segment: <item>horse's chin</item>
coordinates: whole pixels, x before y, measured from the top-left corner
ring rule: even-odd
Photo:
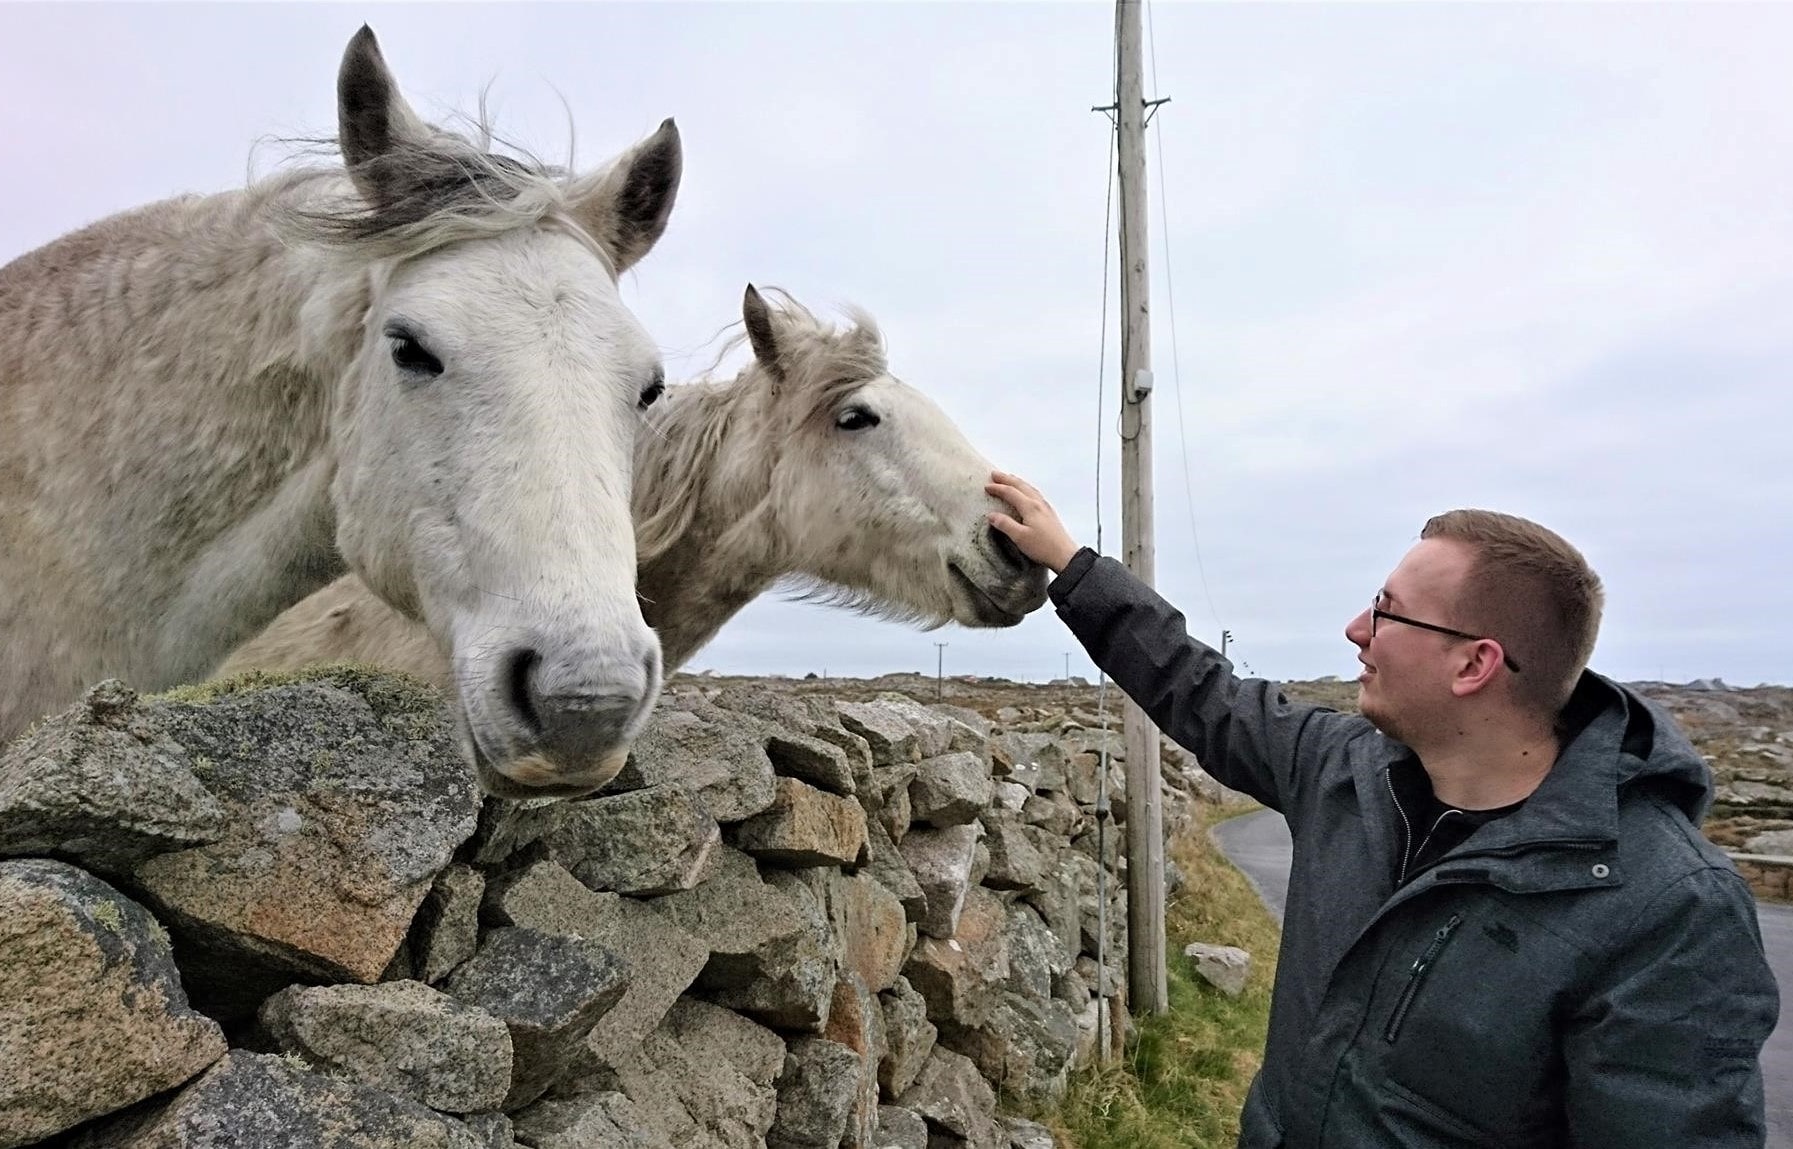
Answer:
[[[569,772],[540,755],[527,755],[505,764],[501,771],[474,747],[473,754],[478,784],[484,792],[496,797],[512,799],[575,798],[592,794],[614,779],[627,761],[628,748],[618,749],[587,768]]]
[[[1007,583],[994,592],[975,581],[955,563],[947,563],[952,584],[957,588],[954,621],[969,627],[986,628],[1004,628],[1016,626],[1045,600],[1044,580],[1038,580],[1037,594],[1031,584]]]

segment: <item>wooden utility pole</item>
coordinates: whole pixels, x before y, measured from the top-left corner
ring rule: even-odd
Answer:
[[[1150,426],[1151,360],[1147,263],[1147,199],[1144,130],[1147,106],[1143,90],[1141,0],[1117,0],[1117,119],[1120,208],[1121,309],[1123,326],[1121,359],[1122,509],[1123,562],[1148,587],[1155,581],[1151,431]],[[1127,794],[1129,1000],[1135,1012],[1159,1014],[1168,1011],[1163,843],[1158,731],[1130,697],[1123,707]]]

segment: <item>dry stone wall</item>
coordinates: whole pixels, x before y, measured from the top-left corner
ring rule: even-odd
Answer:
[[[1119,736],[1078,708],[1006,708],[993,716],[889,693],[851,701],[755,683],[672,687],[621,776],[602,794],[576,802],[483,800],[459,757],[440,697],[408,682],[343,667],[289,678],[257,678],[145,700],[110,682],[0,752],[0,1149],[36,1144],[105,1149],[219,1145],[574,1149],[591,1146],[811,1149],[1002,1149],[1051,1145],[1050,1133],[1022,1116],[1050,1107],[1098,1043],[1098,997],[1124,981],[1125,863],[1116,826],[1099,833],[1093,811],[1106,747],[1110,801],[1125,797]],[[1177,752],[1162,771],[1168,832],[1180,829],[1201,792],[1200,774]]]

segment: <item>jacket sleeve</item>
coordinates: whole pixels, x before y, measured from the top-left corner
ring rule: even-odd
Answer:
[[[1187,632],[1184,616],[1112,558],[1100,557],[1085,547],[1048,588],[1060,616],[1091,657],[1167,736],[1193,753],[1203,769],[1222,782],[1287,815],[1298,798],[1304,779],[1313,777],[1326,750],[1362,727],[1363,720],[1318,706],[1291,704],[1271,682],[1236,678],[1230,663]]]
[[[1760,1051],[1777,1024],[1778,991],[1764,955],[1753,898],[1737,873],[1715,867],[1697,870],[1654,899],[1622,951],[1614,954],[1570,1020],[1564,1043],[1568,1144],[1591,1149],[1630,1149],[1644,1145],[1675,1146],[1679,1149],[1761,1148],[1766,1136]]]

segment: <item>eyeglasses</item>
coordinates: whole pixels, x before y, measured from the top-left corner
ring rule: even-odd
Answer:
[[[1379,608],[1384,596],[1380,593],[1372,600],[1370,634],[1374,638],[1379,620],[1391,621],[1469,641],[1493,641],[1500,647],[1505,665],[1515,674],[1521,670],[1497,640],[1418,620],[1391,613]]]

